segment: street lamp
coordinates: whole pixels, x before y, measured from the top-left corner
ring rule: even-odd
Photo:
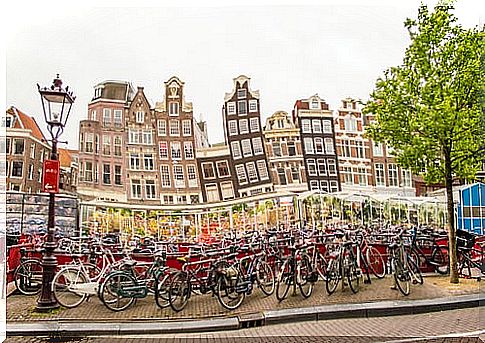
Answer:
[[[37,311],[42,312],[58,308],[59,305],[53,296],[51,285],[57,265],[57,260],[54,255],[54,251],[57,245],[55,238],[55,195],[58,191],[58,180],[59,171],[58,167],[52,171],[57,174],[57,180],[54,185],[46,185],[47,162],[58,166],[58,160],[57,147],[58,139],[63,132],[71,110],[75,97],[68,87],[62,89],[62,82],[58,73],[50,87],[41,87],[37,84],[42,103],[44,116],[49,132],[51,136],[52,146],[50,161],[44,161],[44,179],[43,183],[44,191],[49,192],[48,229],[46,240],[44,243],[44,251],[41,264],[43,269],[41,293],[36,306]]]

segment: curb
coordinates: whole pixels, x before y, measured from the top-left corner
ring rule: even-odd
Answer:
[[[402,300],[394,301],[371,302],[358,304],[340,304],[268,311],[244,315],[236,317],[181,321],[154,320],[139,322],[119,322],[115,323],[78,321],[54,321],[22,323],[7,323],[7,336],[51,336],[60,337],[113,336],[131,334],[167,334],[232,330],[293,322],[313,321],[349,318],[363,318],[389,316],[417,314],[441,311],[485,306],[485,294],[475,294],[432,299],[409,301]]]

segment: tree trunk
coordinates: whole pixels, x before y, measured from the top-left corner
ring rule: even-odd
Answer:
[[[445,184],[446,188],[447,208],[448,229],[449,247],[450,278],[450,283],[459,283],[458,272],[457,260],[456,237],[454,209],[453,192],[452,184],[453,182],[451,162],[451,157],[449,153],[445,153]]]

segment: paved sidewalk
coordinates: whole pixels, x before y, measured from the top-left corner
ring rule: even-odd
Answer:
[[[241,307],[234,311],[228,311],[221,306],[216,298],[208,295],[200,295],[191,297],[185,309],[178,313],[168,308],[162,310],[157,307],[152,296],[138,300],[136,304],[125,311],[119,312],[113,312],[107,309],[95,296],[75,309],[62,309],[50,314],[40,314],[34,312],[37,296],[29,297],[21,295],[12,295],[7,298],[7,323],[50,321],[80,321],[84,320],[95,321],[111,321],[116,322],[153,319],[164,320],[179,320],[234,317],[242,317],[265,311],[301,308],[309,308],[317,306],[336,304],[356,304],[360,303],[402,300],[407,301],[411,300],[441,298],[451,296],[481,293],[485,291],[484,282],[478,282],[474,280],[462,280],[459,286],[448,284],[448,277],[433,276],[425,278],[425,285],[413,285],[410,296],[404,297],[397,291],[390,289],[391,281],[390,277],[380,280],[373,279],[371,285],[362,285],[361,289],[358,294],[353,294],[348,287],[343,291],[339,289],[329,297],[326,293],[324,282],[317,282],[313,295],[306,300],[298,293],[279,303],[275,296],[266,297],[258,290],[246,298]]]

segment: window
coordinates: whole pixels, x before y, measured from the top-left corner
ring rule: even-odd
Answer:
[[[167,188],[171,187],[171,183],[170,170],[169,165],[161,165],[161,181],[162,187]]]
[[[140,131],[136,129],[129,129],[129,134],[128,132],[129,139],[128,144],[137,144],[141,143],[140,135]]]
[[[352,109],[353,108],[352,103],[353,102],[348,101],[350,102],[346,102],[346,106],[348,109]]]
[[[344,178],[344,183],[348,185],[352,185],[354,183],[353,176],[352,167],[344,167],[343,166],[342,171]]]
[[[166,120],[158,120],[158,136],[166,136],[167,132],[167,125]]]
[[[184,147],[185,159],[193,159],[194,157],[194,152],[192,142],[184,142]]]
[[[247,183],[247,179],[246,172],[244,166],[245,165],[240,164],[235,166],[236,172],[239,182],[239,184],[243,184]]]
[[[21,161],[14,161],[12,162],[12,166],[11,177],[23,178],[23,162]]]
[[[324,154],[324,148],[323,139],[319,137],[315,137],[314,140],[315,153],[318,154]]]
[[[320,176],[328,175],[327,174],[327,167],[324,159],[318,159],[317,162],[318,172]]]
[[[179,121],[177,120],[170,120],[170,135],[173,136],[180,136],[180,132]]]
[[[240,99],[245,99],[247,95],[247,93],[246,89],[238,89],[237,92],[237,98]]]
[[[311,121],[308,119],[303,119],[302,122],[302,132],[305,133],[311,133]]]
[[[191,120],[183,120],[182,122],[182,126],[183,136],[191,136],[192,134],[192,124]]]
[[[382,143],[378,143],[373,141],[373,155],[376,156],[383,156],[383,147]]]
[[[230,120],[228,123],[229,131],[229,135],[231,136],[236,135],[238,134],[237,121],[235,120]]]
[[[217,161],[216,163],[218,175],[219,178],[224,177],[230,176],[230,172],[228,163],[225,159],[224,161]]]
[[[121,180],[122,172],[121,165],[115,165],[114,168],[114,184],[117,185],[122,185],[122,178]]]
[[[328,192],[329,192],[329,190],[328,181],[326,180],[320,180],[320,187],[321,191]]]
[[[182,165],[174,165],[173,167],[174,173],[175,188],[181,188],[185,187],[184,174],[184,170]]]
[[[351,157],[350,142],[350,141],[346,139],[347,140],[342,140],[342,156],[345,157]]]
[[[401,170],[401,176],[402,186],[405,187],[411,187],[412,185],[412,179],[410,170],[402,169]]]
[[[279,183],[281,185],[285,185],[287,184],[286,173],[285,168],[280,168],[282,167],[278,168],[277,167],[277,171]]]
[[[14,139],[14,146],[13,154],[16,155],[23,155],[24,153],[25,148],[24,143],[24,139]]]
[[[141,181],[139,180],[131,180],[131,193],[133,198],[141,198]]]
[[[314,159],[308,159],[307,162],[308,174],[311,176],[317,176],[317,174],[316,163]]]
[[[38,170],[38,181],[39,183],[42,182],[42,170],[40,167]],[[7,165],[7,173],[8,171],[8,163]],[[81,166],[82,168],[82,164],[81,162]]]
[[[10,189],[11,191],[20,192],[21,190],[21,185],[12,183],[10,185]]]
[[[93,152],[98,153],[99,151],[99,147],[100,143],[99,140],[99,136],[97,133],[95,136],[95,151]]]
[[[319,185],[318,181],[313,180],[311,181],[310,182],[310,190],[319,190]]]
[[[169,115],[172,116],[177,116],[179,113],[179,103],[177,102],[170,102],[169,105]]]
[[[260,130],[259,123],[259,118],[250,118],[250,128],[252,133],[261,131]]]
[[[139,170],[140,168],[140,157],[138,153],[131,153],[130,156],[130,169],[133,170]]]
[[[5,116],[7,117],[3,117],[3,121],[5,122],[2,123],[2,127],[11,128],[13,123],[13,119],[12,116]]]
[[[380,163],[376,163],[374,167],[375,167],[375,174],[376,182],[376,186],[385,186],[385,175],[384,164]]]
[[[357,158],[365,158],[364,149],[363,141],[359,141],[359,140],[355,142],[356,144],[356,150]]]
[[[215,178],[215,175],[214,166],[212,162],[205,162],[207,163],[202,163],[202,170],[204,178],[207,179]]]
[[[92,162],[85,162],[85,173],[84,180],[88,182],[92,182],[93,180],[93,167]]]
[[[358,169],[357,167],[358,183],[361,186],[367,186],[367,177],[365,168],[359,167]]]
[[[248,120],[246,119],[243,119],[239,120],[239,129],[241,134],[244,134],[249,133]]]
[[[4,177],[8,176],[8,161],[2,160],[0,160],[0,176]],[[34,166],[32,165],[31,165],[32,167]],[[30,175],[30,170],[29,173]]]
[[[239,115],[246,115],[247,113],[247,102],[245,101],[238,101],[238,111]]]
[[[326,138],[324,139],[325,143],[325,148],[326,154],[333,154],[335,153],[334,146],[334,142],[332,138]]]
[[[153,180],[146,180],[145,183],[145,188],[146,198],[149,199],[156,199],[156,192],[155,181]]]
[[[316,133],[322,133],[322,131],[321,120],[317,119],[313,119],[312,122],[313,132]]]
[[[187,165],[187,172],[189,187],[197,187],[198,185],[197,181],[196,166],[194,165]]]
[[[143,130],[143,139],[142,143],[146,145],[152,145],[153,143],[153,141],[152,136],[153,138],[152,130]]]
[[[332,133],[332,124],[330,120],[323,120],[323,133]]]
[[[312,99],[310,107],[312,108],[310,109],[319,109],[319,101],[316,99]]]
[[[219,195],[218,188],[217,184],[208,184],[205,186],[207,198],[207,202],[215,202],[219,201]]]
[[[166,204],[172,204],[174,203],[174,199],[173,196],[169,196],[165,195],[163,197],[163,203]]]
[[[122,143],[121,136],[115,136],[114,139],[114,155],[117,156],[122,156]]]
[[[181,143],[179,142],[171,142],[171,155],[172,159],[181,159]]]
[[[257,182],[258,180],[258,176],[254,162],[248,162],[250,163],[246,163],[246,165],[248,176],[250,182]]]
[[[35,147],[36,147],[35,143],[31,143],[30,148],[30,158],[34,159],[35,157]]]
[[[227,103],[227,111],[228,115],[235,114],[236,114],[236,107],[235,102],[231,102]]]
[[[103,147],[102,151],[103,155],[110,155],[111,151],[111,143],[110,136],[106,135],[103,135]]]
[[[222,182],[221,185],[221,191],[223,200],[231,199],[234,198],[234,194],[233,185],[231,181],[227,181],[229,182]]]
[[[143,124],[145,121],[145,112],[143,111],[137,111],[136,114],[136,123],[141,124]]]
[[[281,147],[280,142],[273,142],[272,145],[273,151],[273,155],[276,157],[281,157],[282,155],[281,151]]]
[[[330,192],[335,193],[333,192],[338,192],[338,182],[336,181],[330,181]]]
[[[347,131],[351,131],[352,132],[357,131],[357,122],[356,118],[350,117],[346,117],[344,121],[345,130]]]
[[[259,174],[261,180],[265,180],[269,179],[269,177],[268,172],[265,160],[259,160],[255,163],[257,163],[257,166]]]
[[[313,139],[308,137],[307,136],[304,140],[305,152],[308,154],[313,154],[314,152],[313,143]]]
[[[252,138],[253,148],[254,155],[259,155],[264,154],[264,152],[261,138],[259,137],[255,137],[257,138]]]
[[[258,112],[258,107],[257,100],[249,100],[249,112],[252,113]]]
[[[159,153],[160,159],[167,159],[168,157],[168,145],[166,141],[163,141],[159,142]]]
[[[335,160],[333,159],[329,159],[327,160],[328,168],[328,174],[331,176],[337,175],[336,164]]]
[[[398,179],[398,172],[397,165],[393,164],[388,164],[389,180],[389,186],[392,187],[397,187],[399,186]]]
[[[296,145],[294,141],[289,141],[287,142],[288,154],[290,156],[295,156],[296,154]]]
[[[34,166],[33,164],[29,164],[29,168],[28,177],[29,180],[33,180]],[[6,175],[5,170],[3,170],[1,174],[2,176]],[[5,161],[0,161],[3,162]]]
[[[150,171],[155,169],[154,166],[154,159],[152,154],[145,154],[144,157],[144,169]]]
[[[243,155],[244,157],[248,157],[252,156],[251,142],[250,139],[245,139],[241,141]]]
[[[241,152],[239,141],[234,141],[236,142],[231,142],[231,146],[233,157],[234,159],[238,159],[242,157]]]
[[[111,109],[103,109],[103,126],[105,127],[110,126],[111,122]]]
[[[114,110],[114,126],[117,128],[121,128],[123,126],[122,123],[122,110]]]
[[[8,138],[5,140],[6,144],[6,148],[5,150],[6,154],[10,154],[11,152],[11,142],[10,138]],[[81,133],[81,143],[82,141],[83,133],[82,135]],[[81,152],[82,150],[82,143],[81,145]]]
[[[111,169],[109,164],[103,164],[103,184],[111,184]]]
[[[300,177],[299,168],[297,166],[293,166],[291,167],[291,171],[292,179],[293,183],[297,183],[300,181]]]

